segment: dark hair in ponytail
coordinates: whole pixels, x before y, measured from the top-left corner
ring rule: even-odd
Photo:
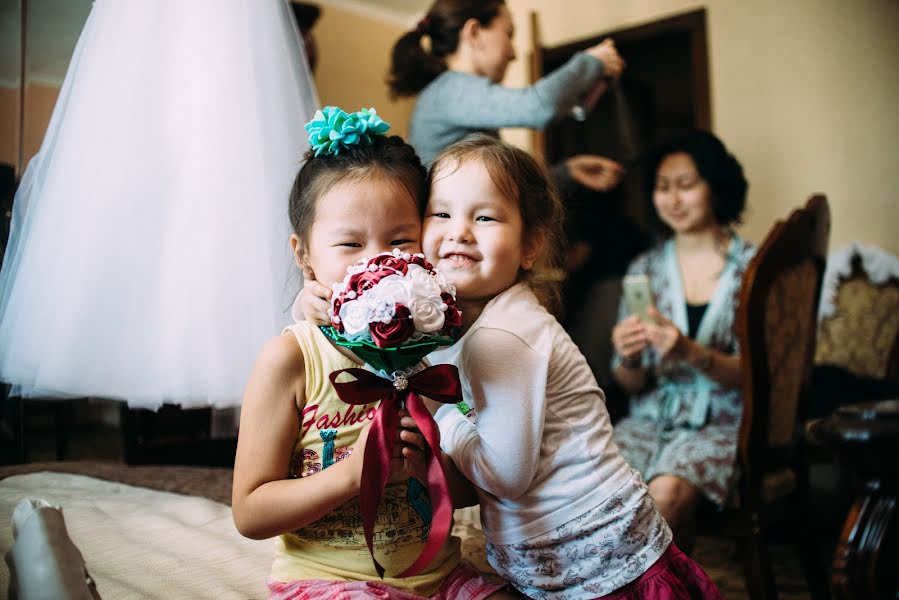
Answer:
[[[445,57],[455,51],[458,47],[460,30],[469,19],[475,19],[484,26],[488,26],[498,14],[501,6],[505,5],[504,0],[436,0],[426,15],[418,24],[416,28],[400,37],[393,48],[391,68],[388,81],[392,97],[414,96],[418,93],[441,73],[447,69]],[[429,44],[427,51],[423,46],[423,40],[427,36]]]

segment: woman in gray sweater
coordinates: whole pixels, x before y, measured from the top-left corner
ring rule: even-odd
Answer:
[[[400,38],[394,48],[389,82],[392,94],[397,97],[419,95],[411,117],[409,139],[424,163],[428,165],[443,148],[471,133],[480,132],[498,136],[498,129],[506,127],[544,128],[554,120],[568,115],[575,106],[592,104],[623,71],[624,65],[611,38],[576,54],[563,65],[531,86],[517,89],[501,85],[507,66],[516,57],[512,41],[514,26],[507,6],[500,0],[436,0],[417,27]],[[554,179],[563,189],[573,180],[588,188],[605,191],[615,186],[623,173],[620,164],[602,157],[579,155],[554,168]]]

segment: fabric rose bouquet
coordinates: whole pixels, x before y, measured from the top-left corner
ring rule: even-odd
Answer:
[[[344,369],[330,373],[330,379],[339,397],[348,404],[361,405],[381,401],[374,418],[364,452],[360,504],[364,534],[377,571],[383,578],[384,570],[374,557],[372,538],[377,509],[387,481],[399,422],[399,409],[406,408],[427,442],[427,489],[430,497],[432,514],[428,537],[420,556],[398,577],[408,577],[419,573],[437,554],[450,532],[452,509],[448,487],[439,458],[439,436],[436,424],[419,396],[424,396],[437,401],[456,404],[463,401],[457,368],[451,365],[427,366],[422,359],[433,350],[455,343],[461,324],[461,315],[455,304],[455,290],[421,254],[404,253],[396,249],[353,264],[341,284],[334,284],[331,305],[331,325],[320,328],[337,344],[351,350],[366,363],[367,369]],[[344,373],[353,376],[353,381],[337,381]]]
[[[455,290],[420,253],[412,254],[396,251],[380,254],[351,266],[342,283],[334,284],[331,308],[332,326],[324,330],[336,343],[354,350],[357,355],[387,378],[398,372],[403,372],[418,365],[424,356],[439,347],[452,344],[461,325],[461,315],[455,305]]]

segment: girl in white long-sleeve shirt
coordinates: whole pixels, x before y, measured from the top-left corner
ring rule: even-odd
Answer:
[[[466,406],[442,406],[436,413],[444,449],[460,472],[477,487],[489,561],[498,572],[531,598],[721,598],[719,593],[700,567],[674,547],[668,526],[655,507],[639,474],[622,458],[612,439],[612,427],[601,392],[585,360],[554,317],[544,307],[558,300],[557,286],[546,274],[558,264],[556,224],[560,223],[558,201],[546,181],[544,171],[524,152],[488,136],[476,136],[454,144],[437,157],[430,175],[431,193],[425,214],[422,245],[427,257],[455,285],[465,333],[457,344],[429,356],[433,363],[453,363],[460,369]]]

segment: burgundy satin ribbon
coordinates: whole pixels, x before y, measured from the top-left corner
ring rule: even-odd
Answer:
[[[374,557],[372,536],[378,506],[387,482],[399,419],[399,401],[404,402],[406,410],[415,421],[430,449],[427,461],[427,488],[431,503],[432,517],[427,541],[416,561],[396,577],[410,577],[420,572],[438,553],[449,534],[453,509],[448,486],[439,457],[439,432],[435,421],[423,404],[420,395],[444,403],[456,404],[462,400],[462,392],[457,369],[454,365],[443,364],[430,367],[407,378],[407,387],[398,390],[393,382],[360,368],[344,369],[330,373],[330,379],[339,397],[348,404],[361,405],[381,401],[373,420],[364,452],[360,496],[360,507],[365,538],[377,572],[383,579],[384,569]],[[344,372],[356,377],[354,381],[339,383],[335,380]]]

